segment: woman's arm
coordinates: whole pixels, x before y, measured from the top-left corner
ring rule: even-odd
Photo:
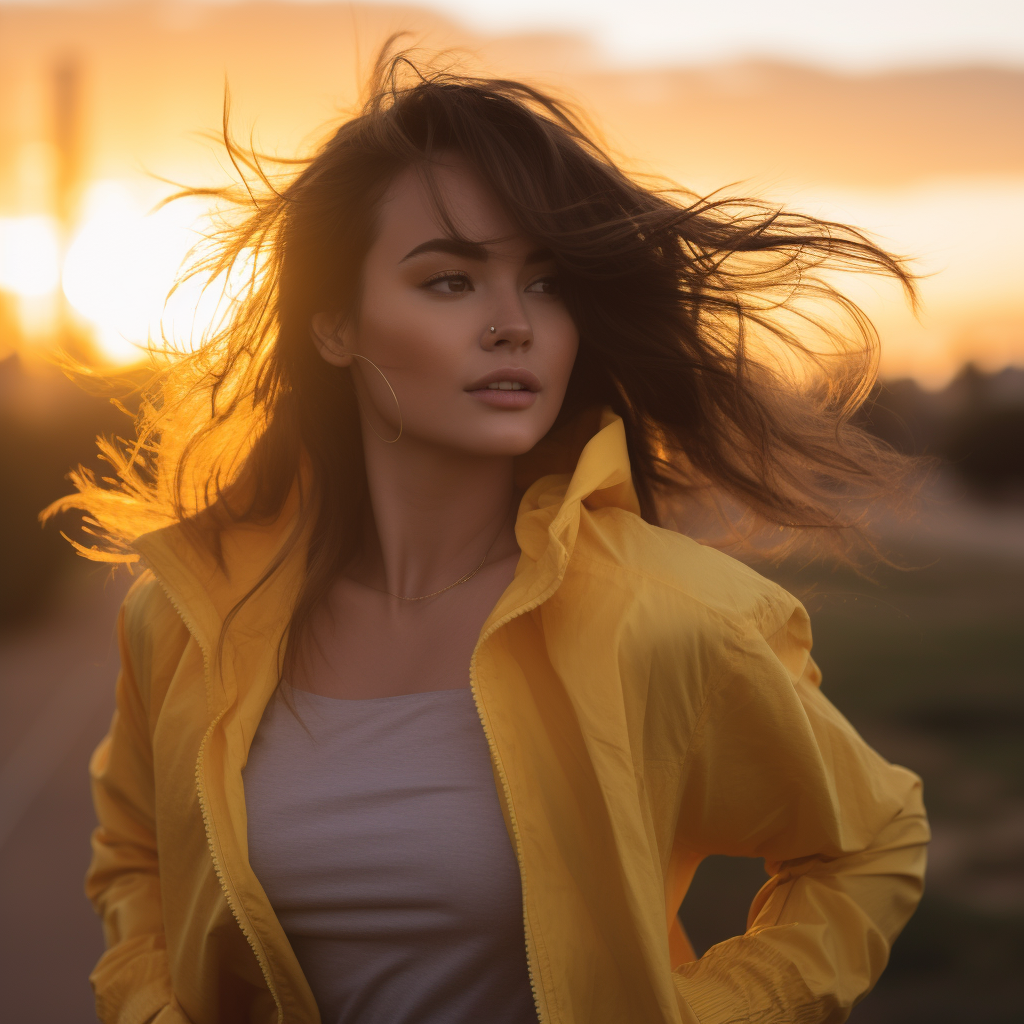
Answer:
[[[121,669],[116,686],[116,709],[110,729],[89,762],[93,797],[99,823],[92,836],[93,857],[86,877],[86,892],[103,921],[107,949],[90,976],[96,997],[97,1014],[104,1024],[138,1024],[157,1020],[162,1024],[176,1024],[187,1019],[172,1007],[173,997],[163,928],[154,811],[154,777],[148,713],[137,683],[125,630],[126,609],[122,607],[118,622]]]
[[[799,606],[786,626],[772,638],[741,634],[727,652],[727,669],[709,695],[687,760],[684,802],[680,819],[681,839],[700,855],[715,853],[764,858],[771,877],[752,904],[746,933],[715,946],[699,959],[676,969],[677,990],[703,1024],[738,1022],[802,1024],[844,1021],[853,1005],[870,990],[885,966],[891,946],[921,897],[928,834],[919,779],[909,771],[889,764],[871,749],[819,691],[820,674],[809,656],[810,637],[805,612]]]

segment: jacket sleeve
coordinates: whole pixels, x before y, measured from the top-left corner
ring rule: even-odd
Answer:
[[[912,913],[922,893],[928,830],[917,775],[888,763],[870,748],[819,690],[820,674],[810,656],[810,631],[805,610],[798,604],[784,627],[768,639],[752,630],[736,629],[725,644],[725,668],[708,693],[687,758],[680,822],[681,839],[696,858],[713,853],[764,858],[770,878],[751,906],[746,933],[714,946],[700,958],[675,969],[677,991],[702,1024],[841,1022],[872,987],[885,966],[892,943]]]
[[[86,876],[86,893],[102,919],[107,948],[90,976],[96,998],[97,1015],[104,1024],[183,1024],[187,1019],[175,1008],[163,929],[154,811],[154,776],[148,712],[139,688],[126,635],[126,609],[133,598],[130,594],[117,620],[121,667],[116,688],[116,708],[110,729],[90,760],[90,775],[98,825],[92,836],[92,860]]]

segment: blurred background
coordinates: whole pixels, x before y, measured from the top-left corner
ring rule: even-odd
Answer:
[[[629,170],[665,175],[700,193],[726,187],[860,225],[925,272],[922,313],[915,320],[895,288],[853,279],[847,288],[875,320],[884,342],[880,384],[861,416],[869,427],[905,451],[932,454],[941,464],[909,522],[881,514],[882,546],[903,569],[881,568],[871,577],[797,561],[759,568],[802,597],[811,609],[827,694],[885,756],[922,774],[935,832],[927,894],[878,987],[854,1012],[853,1021],[999,1024],[1024,1019],[1024,323],[1024,7],[1000,0],[861,0],[857,5],[785,0],[708,5],[684,0],[424,0],[418,5],[263,2],[0,2],[0,777],[0,961],[4,966],[4,1019],[16,1024],[83,1024],[94,1020],[87,975],[103,943],[81,889],[92,819],[85,762],[109,722],[117,660],[112,624],[127,582],[75,558],[55,527],[39,528],[38,510],[68,490],[65,474],[77,461],[93,465],[94,436],[131,431],[127,415],[67,381],[48,360],[59,347],[91,366],[132,370],[145,339],[160,328],[186,345],[205,315],[193,291],[163,305],[177,266],[197,236],[202,208],[194,200],[150,212],[175,182],[220,184],[229,176],[223,152],[203,133],[218,130],[227,82],[236,132],[272,154],[307,153],[355,100],[369,61],[388,33],[405,28],[426,48],[460,47],[467,66],[526,79],[579,101]],[[699,951],[743,929],[747,904],[764,877],[762,864],[713,857],[703,867],[681,913]]]

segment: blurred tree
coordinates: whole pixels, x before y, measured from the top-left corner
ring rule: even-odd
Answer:
[[[988,375],[969,362],[943,391],[925,391],[915,380],[903,379],[880,383],[858,416],[859,423],[900,450],[912,454],[933,455],[947,461],[952,469],[970,486],[977,496],[989,500],[1010,497],[1024,491],[1024,369],[1009,367]]]

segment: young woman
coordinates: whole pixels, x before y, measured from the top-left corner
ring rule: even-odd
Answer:
[[[199,350],[169,363],[142,411],[138,446],[104,446],[121,479],[113,489],[80,473],[76,498],[105,542],[94,557],[140,559],[145,567],[123,606],[117,714],[91,765],[99,821],[87,889],[104,921],[108,948],[92,975],[100,1019],[113,1023],[614,1024],[841,1021],[876,980],[921,891],[927,831],[917,777],[874,754],[819,691],[806,613],[793,597],[731,557],[657,525],[684,495],[719,495],[771,524],[845,536],[855,494],[890,486],[900,463],[848,421],[871,379],[871,328],[815,271],[842,267],[908,278],[900,263],[851,229],[745,202],[706,200],[644,186],[620,172],[559,104],[521,84],[416,70],[403,58],[380,62],[367,104],[286,182],[268,179],[201,269],[237,288],[225,319]],[[751,907],[748,931],[695,958],[676,916],[698,863],[712,853],[764,858],[769,878]],[[853,341],[820,312],[823,298],[852,316]]]

